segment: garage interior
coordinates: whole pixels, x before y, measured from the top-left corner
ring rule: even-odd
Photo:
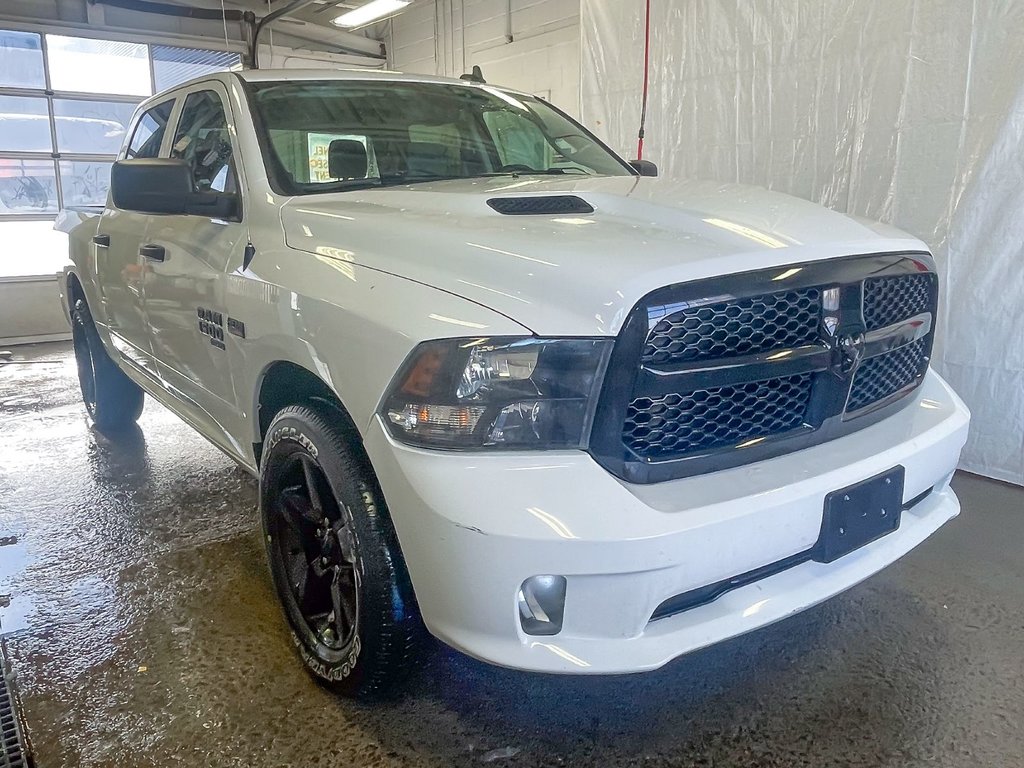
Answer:
[[[271,765],[387,765],[1015,766],[1024,764],[1024,489],[1024,257],[1020,212],[1024,197],[1024,4],[955,0],[765,0],[410,0],[349,29],[334,22],[366,1],[7,0],[0,8],[0,515],[0,640],[15,719],[3,720],[0,766]],[[971,431],[954,484],[963,514],[899,562],[837,598],[762,630],[680,658],[659,671],[626,677],[574,678],[534,675],[486,666],[437,643],[405,697],[369,707],[323,691],[297,663],[269,578],[259,528],[256,481],[150,398],[137,430],[112,440],[91,427],[81,401],[69,328],[58,299],[58,275],[67,260],[67,237],[52,227],[60,208],[105,203],[110,170],[137,102],[203,73],[252,66],[254,23],[282,9],[288,12],[262,30],[255,47],[261,68],[370,68],[457,77],[479,66],[488,82],[538,94],[576,117],[626,159],[637,157],[638,127],[645,112],[643,154],[666,176],[762,186],[901,228],[932,246],[943,286],[933,364],[972,410]]]

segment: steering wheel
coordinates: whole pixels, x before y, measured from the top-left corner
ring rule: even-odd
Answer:
[[[514,173],[518,172],[523,173],[539,173],[542,172],[524,164],[510,164],[508,165],[504,165],[500,168],[500,172],[509,172]]]

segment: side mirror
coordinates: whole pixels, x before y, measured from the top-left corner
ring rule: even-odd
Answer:
[[[658,168],[653,162],[645,160],[633,160],[628,163],[633,169],[637,171],[640,176],[647,177],[658,177]]]
[[[238,199],[236,194],[209,191],[195,192],[193,187],[191,167],[183,160],[148,158],[116,161],[111,170],[111,195],[114,206],[120,209],[151,214],[192,215],[207,216],[213,218],[234,218],[238,211]]]

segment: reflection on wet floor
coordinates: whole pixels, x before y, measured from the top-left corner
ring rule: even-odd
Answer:
[[[319,688],[303,671],[291,650],[267,575],[255,512],[256,482],[167,411],[148,400],[139,429],[113,441],[90,429],[79,399],[68,344],[16,349],[22,362],[0,366],[0,533],[17,541],[0,547],[0,595],[10,595],[10,605],[0,604],[0,627],[19,683],[39,766],[278,766],[624,765],[861,766],[1016,766],[1024,749],[1019,723],[1024,715],[1024,570],[1018,548],[1024,537],[1024,492],[967,476],[957,480],[966,513],[904,561],[838,599],[751,635],[684,658],[653,674],[615,678],[559,678],[496,669],[437,646],[403,700],[371,707],[352,704]]]

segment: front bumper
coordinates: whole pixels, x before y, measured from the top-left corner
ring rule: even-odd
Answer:
[[[583,452],[489,454],[425,451],[395,443],[376,419],[366,435],[366,446],[388,502],[425,622],[432,634],[467,654],[503,666],[553,673],[627,673],[657,668],[678,656],[784,618],[847,589],[904,555],[959,512],[959,503],[948,485],[967,435],[969,415],[962,401],[933,371],[905,409],[875,425],[820,446],[734,469],[651,485],[629,485],[614,478]],[[830,564],[806,562],[734,590],[712,602],[651,622],[655,609],[667,598],[783,560],[811,548],[819,536],[825,495],[898,465],[905,467],[905,502],[933,487],[933,492],[902,516],[900,529]],[[538,574],[565,575],[568,583],[562,632],[552,637],[527,636],[520,627],[516,597],[523,580]]]

